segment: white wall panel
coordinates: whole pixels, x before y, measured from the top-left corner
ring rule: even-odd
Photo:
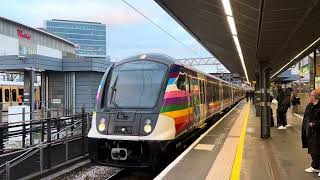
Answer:
[[[19,51],[18,39],[11,37],[0,34],[0,56],[7,55],[18,55]]]
[[[61,51],[54,49],[39,45],[37,45],[37,54],[40,55],[47,56],[55,58],[59,58],[62,59],[62,51]]]

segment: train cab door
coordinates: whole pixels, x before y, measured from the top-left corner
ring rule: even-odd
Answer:
[[[17,106],[18,104],[18,94],[19,90],[18,86],[11,86],[10,89],[11,100],[10,98],[11,102],[12,107],[13,106]]]
[[[4,111],[8,111],[8,107],[10,106],[10,101],[11,97],[10,92],[10,86],[2,86],[2,99],[3,105],[2,110]]]

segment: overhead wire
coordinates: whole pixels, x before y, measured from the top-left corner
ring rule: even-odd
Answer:
[[[163,32],[170,36],[173,39],[179,43],[185,48],[192,51],[193,53],[199,57],[200,57],[200,54],[199,54],[191,48],[186,45],[171,34],[166,30],[159,25],[151,19],[144,14],[139,10],[125,0],[120,0],[127,5],[139,14],[145,18],[151,23]]]

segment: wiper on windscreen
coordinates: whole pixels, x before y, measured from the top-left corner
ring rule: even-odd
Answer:
[[[112,86],[111,87],[110,103],[108,104],[111,104],[115,106],[116,108],[120,109],[120,108],[116,102],[115,103],[115,98],[114,93],[115,93],[117,89],[116,90],[116,86],[118,79],[118,74]],[[122,112],[120,112],[121,115],[126,118],[128,117],[126,113]]]
[[[109,104],[113,104],[114,99],[113,101],[114,92],[116,91],[116,86],[118,79],[118,74],[112,86],[111,87],[111,91],[110,100]]]

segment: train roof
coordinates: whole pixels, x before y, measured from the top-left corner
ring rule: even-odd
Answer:
[[[235,84],[233,84],[220,78],[215,76],[201,71],[195,68],[188,65],[182,63],[169,56],[164,54],[152,53],[148,53],[146,54],[142,54],[128,57],[123,60],[116,63],[114,64],[117,65],[122,64],[128,62],[138,60],[138,59],[143,60],[143,59],[150,60],[163,63],[169,65],[169,66],[175,64],[180,65],[187,68],[197,72],[198,73],[202,74],[223,82],[226,84],[240,88],[243,88]]]

